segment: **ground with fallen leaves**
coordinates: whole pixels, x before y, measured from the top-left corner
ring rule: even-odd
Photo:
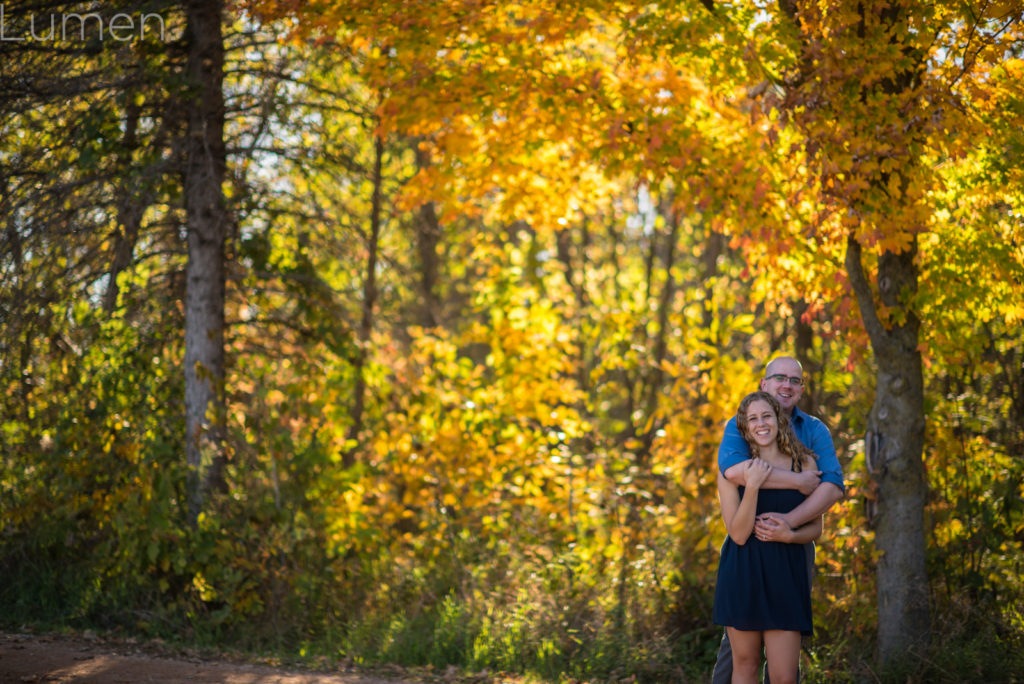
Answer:
[[[276,666],[225,656],[205,655],[185,649],[172,648],[158,642],[139,642],[129,639],[113,640],[90,635],[74,636],[0,633],[0,684],[46,683],[105,684],[418,684],[438,682],[467,682],[494,683],[512,681],[482,673],[468,676],[455,671],[418,673],[398,668],[379,668],[371,672],[360,671],[348,666],[327,666],[321,671]]]

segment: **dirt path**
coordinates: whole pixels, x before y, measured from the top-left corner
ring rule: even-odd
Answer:
[[[306,671],[203,658],[198,655],[165,655],[154,653],[155,648],[128,641],[115,642],[97,639],[0,633],[0,684],[49,683],[102,684],[410,684],[431,681],[444,681],[445,677],[424,679],[414,678],[383,677],[343,669],[326,672]]]

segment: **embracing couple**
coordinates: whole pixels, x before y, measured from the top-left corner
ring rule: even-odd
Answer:
[[[735,417],[728,421],[718,454],[718,492],[728,536],[723,545],[714,600],[713,622],[726,628],[712,680],[714,684],[757,682],[763,648],[767,661],[766,683],[781,684],[797,682],[801,637],[812,633],[810,588],[813,572],[814,542],[822,532],[822,514],[844,496],[843,478],[830,433],[823,423],[796,407],[804,389],[803,369],[796,359],[778,356],[767,365],[759,390],[743,398]]]

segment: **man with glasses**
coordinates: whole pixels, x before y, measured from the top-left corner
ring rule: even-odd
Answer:
[[[762,488],[797,489],[808,497],[799,506],[786,514],[776,513],[760,516],[768,519],[764,524],[775,525],[784,524],[795,529],[821,516],[844,495],[843,475],[828,428],[818,419],[800,410],[796,405],[804,390],[802,367],[796,359],[782,355],[769,362],[765,370],[765,376],[760,383],[760,389],[773,395],[789,418],[795,436],[816,454],[818,461],[818,470],[798,473],[773,468]],[[744,462],[750,458],[749,446],[739,431],[734,415],[727,423],[718,453],[718,467],[728,480],[740,486],[745,484]],[[726,684],[732,679],[732,653],[728,638],[724,635],[712,679],[712,684]],[[807,544],[808,574],[813,575],[814,545]],[[765,671],[765,683],[769,682]]]

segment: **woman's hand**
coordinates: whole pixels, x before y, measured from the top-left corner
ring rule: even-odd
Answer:
[[[760,515],[755,519],[754,534],[760,540],[787,543],[793,543],[794,531],[775,513],[765,513]]]
[[[752,458],[747,462],[745,476],[746,488],[756,490],[767,480],[771,470],[771,465],[760,458]]]

